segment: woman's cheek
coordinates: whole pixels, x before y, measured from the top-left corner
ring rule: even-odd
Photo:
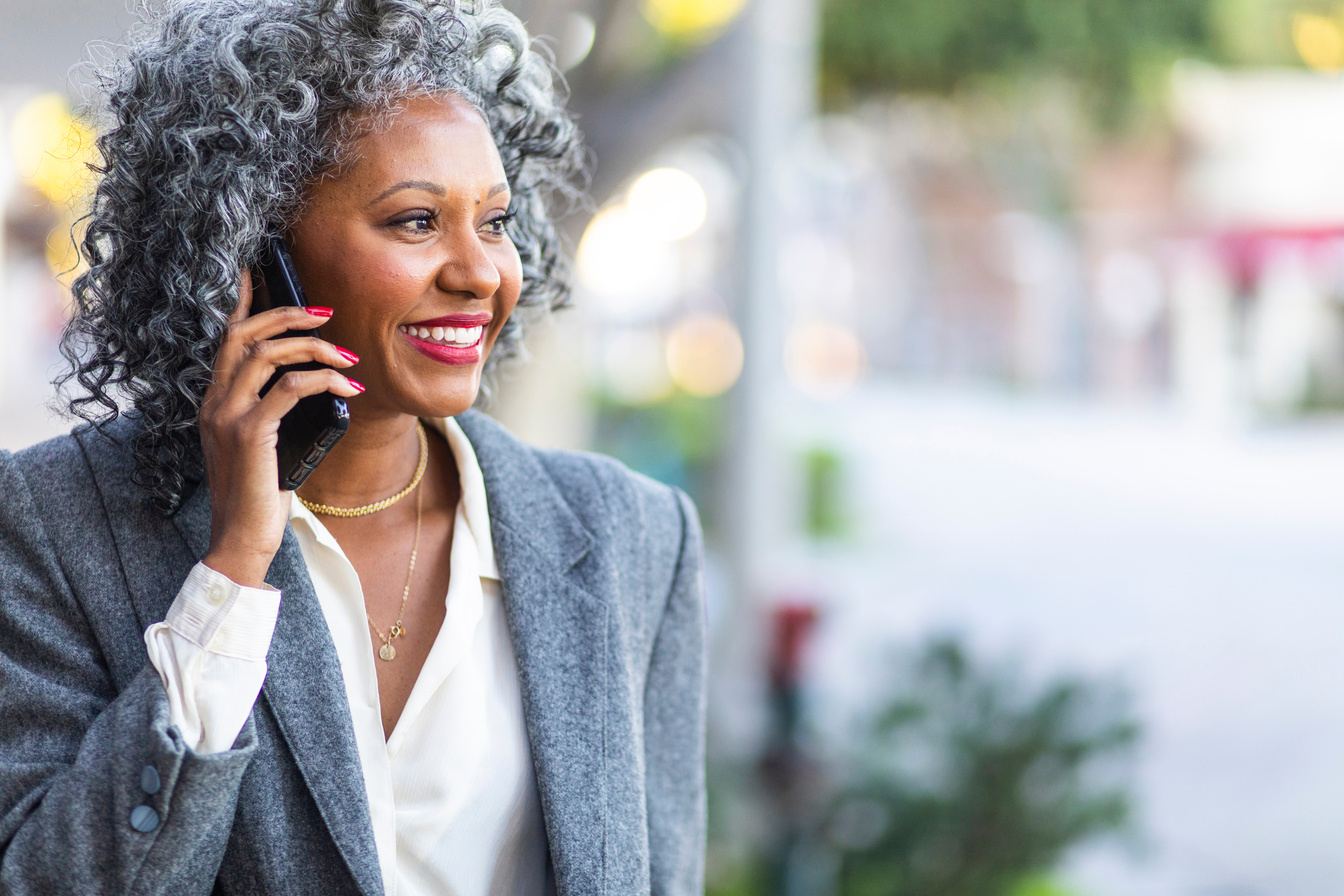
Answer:
[[[507,316],[516,305],[521,292],[523,281],[521,259],[515,246],[510,240],[507,244],[507,251],[503,265],[499,268],[501,281],[500,294],[506,297],[499,311],[500,315]]]

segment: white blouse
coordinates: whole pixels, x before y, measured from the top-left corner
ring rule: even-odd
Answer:
[[[515,659],[506,623],[492,543],[484,482],[472,447],[455,420],[425,421],[444,435],[455,457],[462,485],[451,547],[451,577],[446,600],[446,617],[391,736],[384,740],[375,666],[361,586],[355,570],[321,521],[295,500],[290,518],[340,661],[387,896],[475,896],[553,892],[542,815],[525,727]],[[245,588],[199,563],[192,571],[163,622],[149,627],[145,635],[150,658],[164,680],[173,719],[187,743],[203,754],[229,749],[246,721],[266,673],[265,660],[281,597],[275,590]]]

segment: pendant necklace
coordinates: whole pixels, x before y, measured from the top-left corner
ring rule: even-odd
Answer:
[[[423,490],[418,488],[426,471],[428,459],[428,445],[424,425],[417,420],[417,431],[419,446],[419,458],[416,470],[409,484],[393,496],[371,504],[353,508],[341,508],[314,502],[310,502],[295,494],[295,498],[306,508],[316,514],[346,518],[369,515],[389,507],[416,490],[416,528],[398,617],[385,636],[366,611],[367,621],[382,644],[377,655],[384,661],[393,661],[397,653],[392,641],[404,635],[404,613],[410,591],[416,560],[422,520]]]
[[[392,661],[396,656],[396,648],[392,645],[393,640],[405,634],[403,620],[415,566],[421,527],[423,498],[423,490],[417,490],[416,505],[416,529],[398,617],[385,636],[366,612],[366,617],[375,634],[383,643],[378,652],[379,657],[385,661]]]

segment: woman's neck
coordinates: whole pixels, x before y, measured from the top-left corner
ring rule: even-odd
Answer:
[[[305,500],[340,507],[360,506],[378,501],[403,489],[411,479],[419,462],[419,441],[416,431],[416,418],[403,414],[373,420],[353,418],[346,433],[314,471],[299,490]]]

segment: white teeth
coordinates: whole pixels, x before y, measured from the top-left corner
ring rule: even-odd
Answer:
[[[484,326],[459,328],[449,327],[435,327],[431,328],[403,325],[398,328],[407,334],[423,340],[431,341],[464,347],[474,345],[480,340],[483,332]]]

